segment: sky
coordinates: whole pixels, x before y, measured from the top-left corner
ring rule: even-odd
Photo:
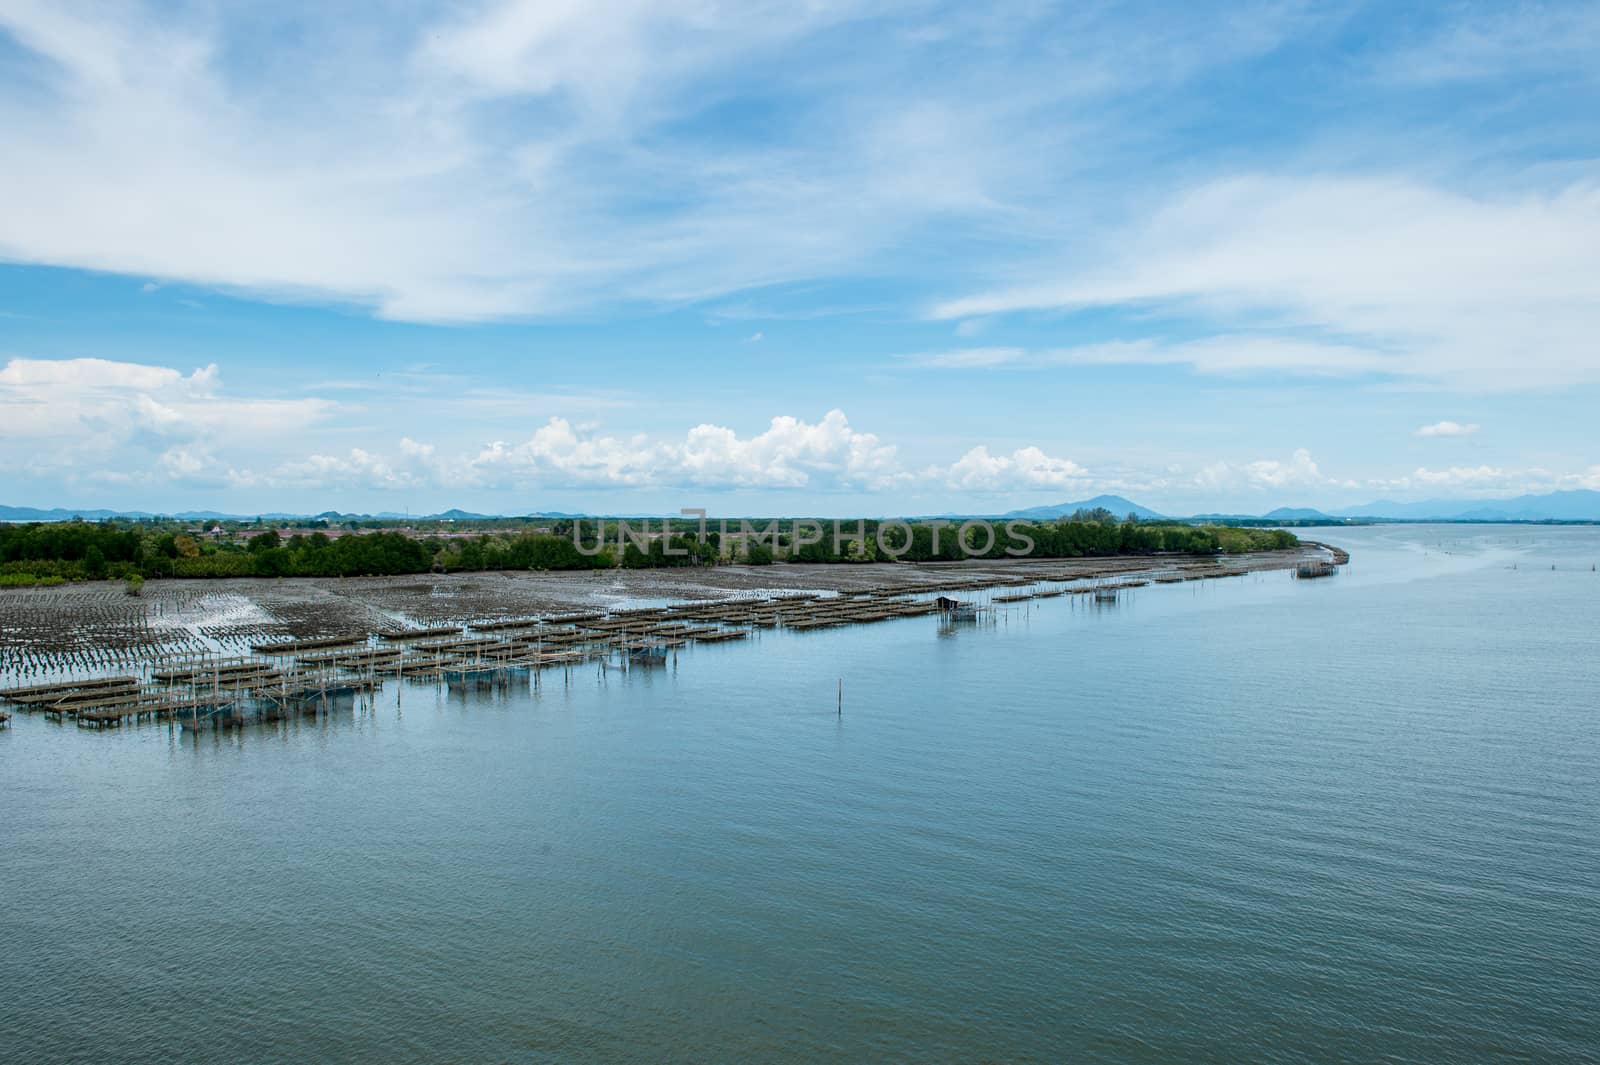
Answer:
[[[950,3],[493,0],[466,4],[0,1],[0,504],[141,510],[664,513],[857,515],[996,512],[1114,492],[1167,513],[1348,506],[1377,499],[1484,498],[1600,485],[1600,3]]]

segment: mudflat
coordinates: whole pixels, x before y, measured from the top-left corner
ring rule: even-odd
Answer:
[[[498,571],[346,578],[151,580],[136,598],[115,582],[90,582],[53,587],[0,590],[0,678],[15,679],[65,670],[105,670],[175,654],[200,651],[243,652],[252,642],[273,638],[308,639],[402,627],[444,624],[671,601],[744,598],[801,591],[850,592],[880,589],[930,593],[953,583],[1058,580],[1092,581],[1105,578],[1188,579],[1224,578],[1258,570],[1292,568],[1306,559],[1328,557],[1327,548],[1308,542],[1293,550],[1216,557],[1144,556],[1065,559],[988,559],[951,562],[834,564],[805,563],[592,571]]]

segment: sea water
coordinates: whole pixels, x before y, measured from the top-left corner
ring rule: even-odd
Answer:
[[[1580,1061],[1600,1056],[1600,529],[1408,525],[1313,531],[1353,553],[1338,577],[1295,581],[1287,572],[1137,589],[1106,605],[1073,596],[1014,605],[986,624],[950,628],[929,617],[687,648],[663,669],[546,671],[535,688],[471,695],[394,681],[369,703],[321,717],[197,736],[151,724],[96,734],[21,713],[0,737],[0,1062],[1138,1061]]]

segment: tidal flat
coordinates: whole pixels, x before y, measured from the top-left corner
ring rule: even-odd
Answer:
[[[171,580],[150,580],[136,598],[115,582],[87,582],[48,588],[0,590],[0,685],[62,675],[125,670],[185,654],[245,654],[252,643],[272,639],[313,639],[397,628],[468,624],[493,619],[685,602],[748,598],[808,591],[845,594],[873,590],[929,594],[952,584],[1004,584],[1053,577],[1075,581],[1227,578],[1250,572],[1293,568],[1304,560],[1326,558],[1328,550],[1309,542],[1294,550],[1211,557],[1113,557],[1066,559],[993,559],[935,563],[781,564],[590,571],[503,571],[385,577]]]

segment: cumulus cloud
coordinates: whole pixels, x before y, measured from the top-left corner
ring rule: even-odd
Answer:
[[[193,369],[99,359],[38,360],[17,358],[0,365],[0,438],[16,477],[53,477],[105,486],[173,485],[273,493],[425,491],[436,495],[530,489],[693,489],[831,493],[1059,493],[1105,491],[1214,499],[1315,489],[1339,492],[1359,488],[1470,495],[1600,487],[1600,465],[1556,471],[1504,463],[1414,469],[1399,476],[1355,481],[1327,473],[1305,448],[1284,457],[1149,469],[1098,462],[1092,470],[1051,447],[951,444],[918,454],[910,466],[896,445],[853,424],[842,410],[830,410],[815,421],[791,415],[774,416],[757,431],[704,421],[675,433],[637,433],[553,414],[525,435],[479,445],[455,436],[440,444],[333,417],[334,413],[364,411],[312,397],[289,399],[243,394],[228,388],[215,364]],[[1446,420],[1417,430],[1423,436],[1465,435],[1478,427]],[[281,506],[268,494],[253,505]]]
[[[1069,459],[1050,456],[1038,447],[1031,446],[1018,449],[1007,455],[992,455],[986,446],[980,445],[969,450],[943,473],[944,483],[953,489],[985,491],[1054,488],[1069,489],[1081,487],[1089,483],[1086,469]]]
[[[1476,466],[1453,466],[1437,469],[1423,466],[1399,477],[1375,479],[1369,482],[1371,487],[1392,491],[1419,494],[1476,497],[1534,494],[1581,489],[1600,490],[1600,464],[1562,472],[1541,467],[1480,464]]]
[[[679,440],[656,440],[643,435],[614,437],[555,416],[521,443],[494,442],[467,462],[469,474],[486,483],[534,483],[573,486],[638,486],[675,485],[712,487],[817,488],[883,488],[903,478],[893,446],[883,444],[875,434],[854,430],[843,411],[831,410],[816,424],[790,416],[774,417],[765,432],[744,438],[731,428],[703,423],[692,428]]]
[[[416,441],[408,437],[403,437],[399,443],[399,448],[402,454],[410,459],[425,462],[431,460],[435,450],[434,445]]]
[[[1472,435],[1480,430],[1479,424],[1464,424],[1449,420],[1441,421],[1420,427],[1416,430],[1415,435],[1422,437],[1456,437]]]
[[[636,489],[681,488],[876,492],[896,488],[934,488],[984,492],[1078,490],[1095,483],[1085,467],[1031,445],[995,455],[984,445],[971,448],[949,465],[934,464],[914,472],[904,467],[896,447],[852,426],[843,411],[831,410],[815,423],[791,416],[773,417],[764,431],[746,437],[731,427],[702,423],[675,437],[608,433],[600,427],[554,416],[519,442],[496,441],[469,452],[443,454],[433,445],[403,437],[391,452],[356,448],[340,454],[315,454],[263,470],[234,469],[229,476],[235,486],[267,487],[515,489]]]
[[[1452,467],[1438,471],[1419,467],[1413,475],[1413,482],[1423,485],[1461,487],[1507,486],[1509,479],[1505,470],[1487,465],[1482,465],[1475,467]]]
[[[269,479],[273,484],[298,484],[330,488],[357,486],[374,488],[403,487],[415,483],[404,470],[398,470],[383,458],[361,448],[352,448],[346,455],[312,455],[300,462],[284,464],[276,469]]]
[[[0,439],[7,440],[10,457],[35,468],[64,467],[132,453],[151,453],[164,471],[175,476],[198,476],[219,442],[258,443],[303,430],[327,418],[336,405],[318,398],[285,399],[226,395],[215,363],[186,373],[170,367],[92,358],[49,360],[12,358],[0,370]]]
[[[1307,449],[1295,449],[1289,460],[1265,459],[1242,463],[1217,462],[1204,467],[1194,477],[1194,483],[1202,489],[1217,491],[1244,489],[1259,491],[1314,487],[1355,487],[1354,482],[1332,478],[1324,474]]]
[[[213,460],[210,454],[201,448],[177,446],[169,449],[160,456],[161,467],[169,478],[176,480],[192,480],[205,471],[212,465]]]
[[[214,364],[185,373],[170,367],[96,359],[50,360],[12,359],[0,368],[0,435],[17,467],[35,472],[54,468],[69,476],[109,483],[168,482],[190,485],[262,489],[360,489],[562,487],[678,487],[879,491],[921,480],[902,465],[896,446],[852,425],[844,412],[834,408],[814,422],[790,415],[773,416],[762,431],[747,435],[729,426],[706,422],[692,426],[677,437],[608,432],[597,423],[552,416],[524,439],[445,449],[406,435],[389,445],[325,446],[348,432],[330,423],[338,406],[320,398],[283,399],[231,394]],[[938,479],[976,486],[1045,486],[1068,483],[1082,469],[1030,447],[990,460],[980,447]],[[282,456],[297,443],[310,439],[325,445],[290,459]]]

